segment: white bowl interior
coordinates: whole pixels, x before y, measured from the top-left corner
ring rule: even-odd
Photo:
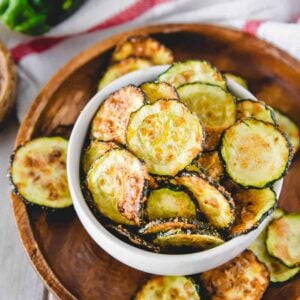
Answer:
[[[140,249],[124,242],[106,230],[102,224],[95,217],[88,206],[80,188],[81,184],[80,179],[80,164],[81,154],[89,127],[91,120],[102,102],[113,92],[129,84],[139,85],[144,82],[153,80],[170,66],[166,65],[164,66],[157,66],[144,70],[132,72],[116,80],[95,95],[88,103],[80,114],[76,122],[71,135],[69,143],[67,159],[67,173],[70,190],[71,195],[76,212],[81,222],[89,234],[95,241],[100,246],[108,253],[118,260],[132,267],[145,272],[161,275],[188,275],[206,271],[222,264],[230,260],[241,252],[256,238],[270,220],[270,216],[266,218],[257,229],[228,241],[222,245],[205,251],[188,254],[159,254]],[[229,80],[228,83],[229,89],[239,98],[257,99],[251,93],[233,81]],[[280,193],[282,185],[282,179],[274,184],[274,189],[278,197]]]

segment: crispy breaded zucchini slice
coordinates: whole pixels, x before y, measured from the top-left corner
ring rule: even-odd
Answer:
[[[290,164],[292,156],[291,147],[286,135],[270,123],[266,123],[255,119],[249,118],[240,121],[225,131],[222,137],[221,144],[221,156],[225,164],[226,171],[230,178],[237,183],[245,187],[261,188],[272,185],[276,181],[285,175]]]
[[[72,205],[72,202],[68,186],[66,170],[66,160],[68,141],[60,137],[41,137],[29,141],[17,149],[13,155],[10,168],[10,177],[16,193],[28,204],[35,204],[43,207],[56,208],[64,208]]]
[[[248,85],[246,80],[243,78],[234,74],[228,73],[224,72],[226,73],[223,73],[223,77],[224,76],[226,80],[229,79],[237,83],[246,89],[248,89]]]
[[[290,279],[296,275],[300,271],[300,267],[290,268],[287,267],[277,259],[273,257],[268,254],[265,241],[267,237],[267,228],[265,228],[252,244],[247,248],[255,254],[258,259],[266,265],[270,273],[270,278],[271,282],[284,282]],[[284,215],[284,212],[280,209],[275,209],[272,215],[272,219],[277,219]]]
[[[145,94],[147,99],[147,103],[152,103],[160,99],[179,99],[179,96],[175,88],[171,85],[165,82],[144,82],[140,87]]]
[[[218,151],[211,151],[213,152],[208,152],[202,153],[200,157],[196,159],[196,162],[199,168],[200,169],[204,169],[209,177],[210,177],[216,181],[220,181],[223,178],[224,174],[224,167],[219,155]]]
[[[111,94],[101,105],[94,118],[92,122],[91,129],[91,138],[93,138],[104,141],[115,141],[124,145],[126,142],[125,134],[127,125],[130,117],[130,114],[140,108],[144,104],[145,100],[143,92],[138,88],[132,85],[128,85]]]
[[[148,36],[140,35],[136,36],[132,36],[123,41],[118,44],[112,55],[112,60],[116,62],[121,61],[131,56],[141,57],[146,58],[153,62],[153,64],[160,65],[167,64],[171,64],[173,61],[173,56],[172,51],[163,45],[158,41]]]
[[[276,193],[270,188],[265,188],[263,189],[253,189],[241,190],[234,194],[233,196],[236,207],[235,212],[236,217],[233,225],[230,229],[231,236],[235,236],[246,233],[256,228],[274,209],[276,207],[277,201]]]
[[[202,284],[205,288],[210,299],[215,300],[257,300],[261,299],[269,284],[269,273],[265,265],[257,260],[254,254],[250,251],[246,250],[240,255],[228,262],[212,270],[200,274],[200,277]]]
[[[244,100],[239,100],[237,103],[237,119],[241,120],[242,119],[249,118],[249,117],[266,122],[272,123],[272,124],[276,125],[276,122],[274,113],[272,108],[264,103],[264,102],[251,99],[242,99]]]
[[[100,80],[98,84],[98,90],[102,89],[107,85],[116,79],[126,74],[137,70],[144,69],[151,67],[153,64],[148,60],[143,58],[135,57],[129,57],[127,58],[108,67],[108,68]]]
[[[206,218],[209,223],[215,227],[219,229],[224,229],[228,227],[233,223],[234,219],[234,202],[229,193],[225,191],[226,190],[217,184],[211,181],[203,174],[189,172],[185,172],[176,177],[177,184],[187,187],[194,196],[198,203],[200,211]]]
[[[268,253],[273,256],[277,258],[287,266],[290,267],[300,267],[300,214],[286,214],[279,218],[274,220],[268,225],[266,243]]]
[[[113,142],[105,142],[93,139],[90,143],[88,147],[84,150],[82,160],[82,167],[85,174],[87,173],[93,162],[101,156],[107,151],[114,148],[118,148],[118,145]]]
[[[146,168],[142,162],[127,150],[123,149],[113,149],[108,151],[102,156],[94,162],[88,172],[86,181],[87,187],[91,194],[95,205],[99,212],[106,217],[117,223],[132,225],[139,225],[141,220],[142,208],[142,204],[145,199],[145,190],[147,187],[147,172]]]
[[[219,86],[226,89],[226,80],[218,70],[209,63],[205,61],[197,60],[187,60],[189,61],[175,63],[167,70],[158,77],[158,81],[168,82],[177,88],[182,85],[189,83],[198,82],[207,83]]]
[[[293,147],[293,153],[295,153],[299,150],[300,146],[300,130],[297,124],[289,117],[283,113],[279,111],[274,109],[275,118],[276,118],[279,128],[287,134],[290,141]]]
[[[219,141],[220,136],[224,130],[232,125],[236,122],[236,108],[235,99],[232,94],[218,86],[204,83],[195,82],[180,86],[177,90],[181,100],[184,103],[189,107],[191,111],[196,113],[203,125],[206,131],[206,135],[205,150],[208,151],[215,149]]]
[[[166,232],[162,232],[157,234],[156,238],[152,241],[163,249],[167,250],[170,248],[188,248],[200,250],[204,250],[209,249],[224,243],[224,241],[216,230],[209,226],[207,228],[195,229],[173,229]]]
[[[194,202],[191,198],[185,191],[179,189],[175,190],[173,187],[169,186],[167,187],[159,188],[151,191],[146,201],[145,206],[145,214],[150,221],[160,219],[178,217],[192,218],[196,218],[196,207]]]
[[[128,148],[140,158],[145,161],[150,173],[160,175],[174,175],[179,171],[192,162],[193,159],[202,151],[204,135],[203,129],[197,117],[189,111],[189,109],[182,103],[176,100],[159,100],[151,104],[145,105],[135,112],[131,114],[126,133],[127,144]]]
[[[160,251],[159,247],[143,239],[141,236],[130,231],[122,225],[117,225],[109,224],[105,227],[114,233],[116,233],[119,237],[127,242],[129,242],[134,245],[144,249],[156,252],[160,252]]]
[[[200,296],[198,292],[199,288],[195,283],[193,279],[188,277],[182,276],[155,276],[148,280],[141,288],[134,297],[134,300],[172,300],[170,299],[179,300],[200,300]]]
[[[160,232],[164,232],[168,231],[172,229],[196,229],[201,227],[202,225],[203,224],[195,219],[191,219],[179,217],[174,217],[176,218],[169,218],[159,219],[152,221],[148,223],[138,231],[142,234],[152,234]]]

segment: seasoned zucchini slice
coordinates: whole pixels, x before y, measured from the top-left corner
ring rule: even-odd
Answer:
[[[122,149],[113,149],[108,151],[102,156],[94,162],[88,172],[86,181],[87,187],[91,194],[96,207],[104,216],[118,223],[132,225],[139,225],[141,220],[141,215],[142,211],[141,207],[144,200],[145,190],[147,186],[147,171],[143,163],[132,154],[126,150]]]
[[[261,299],[269,284],[269,273],[265,265],[257,260],[254,254],[250,251],[247,250],[235,258],[219,267],[200,274],[201,281],[207,292],[209,299],[220,300],[236,300],[240,299],[247,300],[257,300]]]
[[[270,273],[270,278],[271,282],[284,282],[290,279],[296,275],[300,271],[300,267],[290,268],[287,267],[278,260],[268,254],[265,241],[267,237],[267,229],[264,229],[260,235],[256,239],[248,248],[250,250],[256,255],[258,259],[266,265]],[[284,215],[284,212],[280,209],[275,209],[272,215],[272,219],[277,219]]]
[[[285,175],[290,164],[291,160],[291,147],[289,142],[285,135],[272,124],[249,118],[238,122],[224,132],[221,143],[221,155],[224,162],[226,171],[233,181],[245,187],[262,188],[268,186]]]
[[[193,201],[187,193],[181,190],[173,190],[167,187],[153,190],[149,195],[146,201],[145,208],[145,213],[149,220],[153,220],[160,219],[176,217],[195,218],[196,216],[196,207]]]
[[[211,152],[202,153],[202,154],[196,161],[200,169],[202,168],[206,171],[207,175],[216,181],[220,181],[222,178],[224,174],[224,169],[223,164],[219,156],[219,155],[218,151],[213,151]]]
[[[147,98],[147,103],[152,103],[160,99],[177,99],[178,101],[179,97],[178,94],[175,88],[171,85],[165,82],[145,82],[147,83],[143,83],[140,87],[145,94]]]
[[[109,224],[105,227],[108,229],[114,233],[115,233],[121,238],[133,244],[134,245],[144,249],[156,252],[160,252],[160,248],[149,242],[145,240],[140,236],[139,235],[129,231],[128,229],[121,225],[117,225]]]
[[[105,142],[96,140],[92,140],[88,147],[84,151],[82,161],[82,165],[84,173],[86,174],[94,161],[104,154],[107,151],[114,148],[118,148],[118,145],[112,142]]]
[[[127,129],[126,135],[128,148],[140,158],[145,161],[150,173],[161,175],[174,175],[186,166],[201,152],[204,135],[202,127],[197,117],[189,111],[185,105],[176,100],[159,100],[151,104],[145,105],[135,112],[131,114]]]
[[[243,100],[239,100],[237,103],[237,117],[239,120],[251,117],[252,118],[266,122],[272,123],[272,124],[276,125],[275,117],[274,114],[273,109],[264,103],[265,102],[249,99],[245,99]]]
[[[167,64],[171,64],[173,61],[173,55],[171,50],[166,47],[156,40],[148,36],[138,35],[140,36],[132,36],[118,44],[115,50],[112,55],[112,61],[121,61],[131,56],[142,57],[146,58],[153,62],[153,64],[160,65]]]
[[[262,189],[255,189],[241,190],[234,194],[234,201],[236,206],[235,213],[236,217],[233,225],[230,229],[230,233],[234,236],[248,232],[251,230],[256,228],[265,218],[267,216],[272,213],[277,203],[277,198],[275,192],[270,188],[266,188]]]
[[[207,136],[205,146],[205,151],[215,150],[222,132],[236,122],[236,108],[235,99],[232,94],[218,86],[196,82],[194,83],[187,84],[180,86],[177,90],[181,100],[184,103],[189,107],[191,111],[196,113],[205,128]]]
[[[177,183],[184,186],[190,190],[196,199],[199,205],[200,211],[206,218],[210,224],[219,229],[224,229],[228,227],[233,223],[234,219],[234,203],[229,193],[225,191],[222,187],[210,181],[202,174],[184,172],[176,178]]]
[[[99,82],[98,86],[98,90],[102,89],[107,85],[116,79],[126,74],[137,70],[144,69],[151,67],[153,64],[149,60],[142,58],[134,57],[130,57],[123,60],[108,67],[108,68],[104,74]]]
[[[273,256],[277,258],[284,263],[287,267],[296,267],[300,266],[300,246],[300,214],[286,214],[280,218],[272,221],[269,225],[267,231],[267,235],[266,244],[268,253]]]
[[[68,187],[66,168],[66,160],[68,141],[60,137],[41,137],[32,140],[26,143],[17,149],[13,155],[10,170],[10,177],[16,193],[28,204],[35,204],[43,207],[56,208],[64,208],[72,205],[72,202]]]
[[[199,288],[191,278],[183,276],[155,276],[148,280],[142,287],[135,296],[133,300],[172,300],[170,299],[179,300],[200,300],[200,296],[198,293]]]
[[[153,241],[156,245],[160,246],[162,249],[175,248],[190,248],[200,250],[204,250],[209,249],[224,243],[224,241],[221,237],[217,231],[209,227],[205,229],[197,229],[193,230],[187,229],[176,229],[165,232],[158,233],[156,237]]]
[[[237,83],[246,89],[248,89],[248,85],[246,81],[246,80],[239,76],[229,73],[223,73],[223,77],[224,76],[226,80],[229,79]]]
[[[207,83],[219,86],[226,89],[226,80],[218,70],[209,63],[205,61],[195,60],[189,60],[184,62],[175,63],[167,70],[158,77],[158,81],[168,82],[177,88],[178,87],[184,84],[190,83],[197,82]]]
[[[300,130],[297,124],[291,119],[286,115],[279,111],[274,109],[275,118],[276,118],[279,128],[287,134],[290,141],[293,147],[293,153],[295,153],[299,150],[300,146]]]
[[[122,144],[126,143],[125,135],[126,129],[130,116],[130,114],[138,109],[144,104],[145,100],[143,92],[138,88],[132,85],[127,86],[122,88],[117,91],[109,96],[101,105],[94,118],[92,122],[91,131],[91,137],[99,140],[108,141],[112,140]]]

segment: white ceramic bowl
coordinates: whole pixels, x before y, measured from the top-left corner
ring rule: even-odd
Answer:
[[[156,66],[145,70],[132,72],[116,80],[95,95],[86,106],[81,113],[76,122],[70,138],[67,159],[67,171],[69,186],[74,207],[81,222],[87,231],[97,244],[113,257],[127,265],[145,272],[162,275],[188,275],[206,271],[224,263],[236,256],[241,252],[256,238],[270,220],[270,216],[264,220],[257,229],[228,241],[221,245],[211,249],[197,253],[185,254],[158,254],[137,248],[121,240],[105,229],[95,217],[89,208],[83,196],[80,186],[80,161],[81,153],[91,120],[102,102],[106,99],[109,94],[129,84],[139,85],[146,81],[152,81],[160,74],[168,68],[168,66]],[[256,99],[251,93],[234,82],[229,80],[228,84],[231,91],[239,98],[248,98]],[[281,190],[282,184],[282,179],[273,185],[278,197]]]

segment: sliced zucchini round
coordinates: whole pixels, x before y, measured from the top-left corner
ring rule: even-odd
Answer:
[[[88,172],[86,181],[87,187],[91,194],[95,205],[99,212],[106,217],[120,224],[139,225],[141,221],[142,213],[142,204],[145,199],[145,190],[147,186],[147,170],[141,161],[128,151],[123,149],[113,149],[108,151],[102,156],[94,162]]]
[[[174,190],[169,187],[165,187],[151,191],[146,201],[145,206],[145,214],[148,218],[150,220],[178,217],[192,218],[196,218],[196,208],[195,204],[188,194],[181,190]]]
[[[248,85],[246,80],[243,78],[239,76],[229,73],[225,73],[227,72],[223,73],[223,77],[224,76],[226,80],[229,79],[235,82],[240,85],[246,89],[248,89]]]
[[[12,158],[10,169],[10,177],[16,193],[28,204],[35,204],[44,207],[55,208],[63,208],[71,206],[72,202],[68,186],[66,170],[66,160],[68,141],[60,137],[40,137],[27,142],[16,150]]]
[[[289,142],[284,133],[271,124],[254,119],[249,118],[238,122],[223,133],[221,144],[221,156],[225,164],[226,171],[230,178],[237,183],[245,187],[261,188],[272,185],[274,182],[284,176],[291,162],[291,147]]]
[[[290,141],[293,147],[293,153],[295,153],[299,150],[300,146],[300,130],[298,126],[293,120],[283,113],[279,111],[274,109],[275,118],[276,118],[279,128],[287,134]]]
[[[251,117],[252,118],[266,122],[272,123],[272,124],[276,125],[276,122],[274,113],[272,108],[264,103],[264,102],[251,99],[242,99],[244,100],[239,100],[237,103],[237,117],[239,120]]]
[[[131,114],[126,133],[127,143],[128,148],[140,158],[145,161],[150,173],[160,175],[174,175],[190,163],[202,150],[202,144],[204,137],[204,133],[201,125],[197,117],[189,111],[187,107],[182,103],[176,100],[159,100],[151,104],[145,105],[135,112]]]
[[[110,95],[101,105],[94,118],[92,122],[91,131],[91,138],[93,138],[104,141],[115,141],[124,145],[126,142],[125,134],[127,125],[130,117],[130,114],[138,109],[143,105],[145,101],[145,97],[142,91],[138,88],[132,85],[127,86],[122,88]]]
[[[181,85],[177,90],[181,100],[184,103],[189,107],[191,111],[196,113],[203,125],[206,131],[207,137],[206,136],[205,149],[206,151],[215,150],[222,132],[236,122],[236,108],[235,99],[233,95],[218,86],[209,84],[205,84],[197,82]]]
[[[270,281],[275,283],[278,282],[284,282],[292,278],[300,271],[300,267],[290,268],[287,267],[278,260],[268,254],[265,242],[267,237],[267,229],[264,229],[258,237],[248,248],[250,250],[255,254],[258,259],[266,265],[270,273]],[[272,215],[272,219],[277,219],[284,215],[284,212],[280,209],[275,209]]]
[[[160,246],[162,249],[175,248],[190,248],[200,250],[204,250],[209,249],[224,243],[224,241],[216,230],[211,229],[213,228],[208,227],[207,229],[196,229],[192,230],[188,229],[176,229],[165,232],[158,233],[156,237],[153,241],[156,245]]]
[[[146,58],[153,62],[153,64],[160,65],[167,64],[171,64],[173,61],[173,55],[171,50],[166,47],[156,40],[148,36],[138,35],[140,36],[132,36],[118,44],[112,55],[112,61],[121,61],[131,56],[142,57]]]
[[[86,174],[94,161],[100,157],[107,151],[114,148],[118,148],[118,145],[112,142],[105,142],[96,140],[92,140],[88,147],[84,150],[82,161],[82,167],[85,174]]]
[[[201,281],[207,292],[209,299],[231,300],[235,299],[252,300],[257,300],[261,299],[269,284],[269,273],[265,265],[259,261],[251,251],[247,250],[235,258],[219,267],[200,274]]]
[[[273,256],[277,258],[287,266],[291,268],[300,266],[300,253],[299,249],[300,241],[300,214],[286,214],[280,218],[272,221],[269,225],[267,231],[267,235],[266,244],[268,253]]]
[[[205,61],[195,60],[187,60],[189,61],[175,63],[167,70],[158,77],[158,81],[168,82],[177,88],[178,87],[184,84],[196,82],[208,83],[210,84],[217,85],[225,89],[226,89],[226,80],[218,70],[209,63]]]
[[[195,283],[191,278],[183,276],[156,276],[148,280],[137,293],[134,298],[134,300],[172,300],[170,299],[179,300],[200,300],[200,296],[198,292],[199,287]]]
[[[246,233],[256,228],[265,218],[267,216],[272,213],[277,204],[277,200],[276,193],[270,188],[266,188],[262,189],[255,189],[241,190],[234,194],[234,199],[236,207],[235,212],[236,217],[233,225],[230,229],[231,236],[235,236]]]
[[[171,85],[165,82],[145,82],[147,83],[143,83],[140,87],[145,94],[147,98],[147,103],[152,103],[160,99],[179,99],[179,96],[175,88]]]
[[[116,79],[126,74],[137,70],[144,69],[151,67],[153,64],[148,60],[143,58],[135,57],[129,57],[125,59],[108,67],[108,68],[104,74],[99,82],[98,86],[98,90],[102,89],[107,85]]]
[[[191,173],[185,172],[176,177],[177,184],[184,186],[191,191],[198,203],[200,209],[200,213],[202,213],[210,224],[219,229],[224,229],[228,227],[233,223],[234,219],[234,203],[229,193],[225,191],[225,189],[215,183],[211,181],[202,174],[196,173]]]

